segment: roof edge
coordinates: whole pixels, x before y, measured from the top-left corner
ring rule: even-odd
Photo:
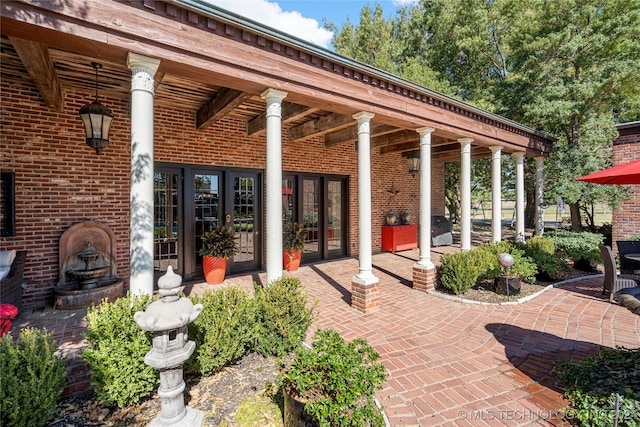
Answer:
[[[555,141],[554,137],[504,117],[479,108],[472,105],[387,72],[336,53],[327,49],[252,20],[210,4],[202,0],[166,0],[177,5],[215,18],[223,22],[238,26],[279,42],[307,52],[356,70],[404,87],[409,90],[444,101],[465,110],[545,139],[551,143]]]

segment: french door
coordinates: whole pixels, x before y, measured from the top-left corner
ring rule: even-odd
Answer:
[[[157,277],[163,274],[169,264],[187,281],[202,277],[202,258],[198,253],[201,247],[201,236],[211,229],[222,225],[233,227],[239,251],[228,263],[228,273],[235,273],[259,269],[261,265],[262,244],[261,239],[262,216],[261,191],[261,172],[257,171],[207,169],[185,166],[179,168],[168,165],[157,165],[154,186],[154,219],[155,223],[154,236],[154,269]]]
[[[297,222],[303,224],[307,231],[302,262],[346,256],[347,251],[347,210],[346,203],[348,199],[347,194],[347,178],[338,176],[312,175],[296,175],[284,174],[283,179],[283,222]]]

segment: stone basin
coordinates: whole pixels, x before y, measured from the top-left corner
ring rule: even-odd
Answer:
[[[58,286],[54,287],[54,309],[67,310],[85,308],[95,305],[99,305],[105,299],[109,302],[113,302],[123,295],[123,279],[118,279],[109,283],[100,283],[100,286],[90,289],[81,289],[76,284],[64,286]]]

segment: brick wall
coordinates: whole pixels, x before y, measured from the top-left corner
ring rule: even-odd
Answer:
[[[613,210],[612,226],[613,230],[613,242],[627,239],[632,236],[640,235],[640,185],[635,185],[631,186],[634,190],[629,200],[622,203],[620,209]],[[625,163],[633,160],[640,159],[640,123],[636,126],[619,129],[619,137],[614,141],[613,148],[613,165]]]
[[[99,221],[112,229],[116,237],[117,274],[127,280],[129,262],[130,114],[128,102],[101,97],[101,102],[110,108],[115,116],[108,148],[99,156],[84,143],[82,123],[78,115],[79,108],[93,100],[91,94],[71,92],[67,94],[63,113],[46,108],[36,88],[26,83],[4,79],[1,83],[0,155],[2,171],[15,172],[16,236],[0,238],[0,248],[26,249],[28,253],[25,269],[25,280],[28,286],[24,296],[25,307],[30,308],[51,304],[53,286],[59,279],[59,240],[63,232],[73,224],[88,220]],[[244,121],[224,120],[203,132],[194,129],[192,112],[157,107],[155,111],[155,161],[264,169],[266,161],[265,137],[247,137]],[[289,142],[286,128],[283,133],[283,170],[291,171],[349,175],[349,255],[357,255],[357,153],[352,143],[326,148],[320,139]],[[377,149],[372,149],[372,198],[373,252],[380,251],[380,230],[390,203],[388,191],[394,183],[400,189],[394,207],[400,212],[406,210],[412,215],[412,222],[418,222],[419,193],[418,177],[411,177],[407,172],[405,159],[398,153],[381,156]],[[444,183],[437,178],[443,176],[443,164],[435,164],[433,172],[433,214],[444,214]]]

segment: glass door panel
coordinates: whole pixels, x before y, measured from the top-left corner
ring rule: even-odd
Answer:
[[[294,179],[288,177],[283,179],[282,190],[282,200],[283,220],[283,224],[292,222],[296,221],[295,216],[294,183]]]
[[[226,221],[232,221],[239,250],[233,259],[232,271],[236,272],[259,268],[260,263],[259,250],[260,246],[258,241],[260,236],[257,215],[259,211],[257,205],[258,200],[256,193],[258,186],[258,175],[253,173],[231,173],[229,183],[233,187],[228,190],[232,198],[231,204],[232,206],[231,214],[227,213]]]
[[[220,178],[218,174],[194,174],[195,220],[195,231],[194,235],[195,243],[195,257],[197,266],[202,266],[202,257],[198,253],[202,246],[201,237],[205,232],[218,227],[220,219]]]
[[[343,204],[342,181],[333,181],[328,181],[327,198],[327,220],[328,224],[327,233],[327,247],[329,252],[336,251],[342,252],[343,246],[343,230],[342,226],[343,218]]]
[[[307,178],[302,179],[302,213],[304,226],[307,230],[307,237],[305,242],[303,259],[308,259],[321,256],[320,247],[320,243],[321,233],[319,217],[320,181],[317,177],[313,179]]]
[[[154,174],[154,273],[161,275],[165,273],[169,265],[171,266],[176,273],[181,272],[182,267],[179,263],[178,249],[178,225],[179,221],[178,212],[178,173],[159,172]]]

